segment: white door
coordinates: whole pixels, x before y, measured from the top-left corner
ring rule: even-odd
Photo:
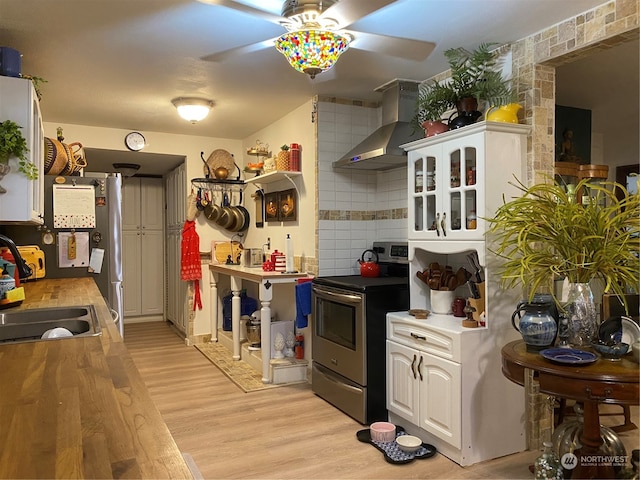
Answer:
[[[139,316],[141,311],[141,279],[142,277],[140,268],[141,246],[140,232],[137,230],[124,231],[122,236],[123,240],[122,256],[123,266],[123,300],[124,305],[123,310],[124,316]]]
[[[140,265],[139,269],[142,273],[140,290],[141,294],[141,315],[162,315],[164,311],[164,273],[165,257],[163,251],[164,235],[162,230],[149,231],[145,229],[142,233]]]

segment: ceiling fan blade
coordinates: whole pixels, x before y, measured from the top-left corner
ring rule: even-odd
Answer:
[[[231,0],[199,0],[200,2],[215,5],[222,6],[255,16],[266,20],[276,24],[282,24],[283,19],[279,14],[275,14],[271,12],[250,6],[246,4]]]
[[[341,0],[322,13],[322,17],[330,18],[336,20],[338,24],[341,28],[345,28],[357,21],[382,8],[395,2],[397,0]]]
[[[417,61],[424,61],[431,53],[435,49],[435,44],[431,42],[382,35],[363,32],[353,32],[347,31],[353,38],[349,46],[355,49],[370,51],[400,58]]]
[[[276,38],[272,38],[261,42],[256,42],[248,45],[237,47],[202,57],[202,60],[214,62],[222,62],[230,58],[239,56],[263,50],[274,46]]]

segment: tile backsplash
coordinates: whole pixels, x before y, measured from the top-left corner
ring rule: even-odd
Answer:
[[[358,260],[364,250],[370,249],[374,240],[407,240],[407,167],[382,172],[354,169],[334,169],[331,164],[381,126],[381,109],[378,105],[331,98],[319,98],[318,103],[317,129],[318,147],[318,205],[319,211],[318,242],[319,274],[323,276],[357,274],[359,270]]]

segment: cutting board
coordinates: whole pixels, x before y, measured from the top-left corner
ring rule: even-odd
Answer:
[[[45,254],[38,246],[32,245],[20,246],[17,247],[20,254],[28,266],[33,269],[33,274],[27,279],[39,279],[44,278],[46,273],[45,264]]]
[[[225,264],[230,253],[234,263],[237,263],[243,249],[242,243],[236,241],[232,242],[226,241],[212,241],[212,264]]]

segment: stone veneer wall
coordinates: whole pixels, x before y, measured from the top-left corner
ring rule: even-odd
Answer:
[[[529,184],[538,183],[553,175],[555,158],[554,135],[555,113],[555,67],[587,57],[594,52],[612,47],[639,38],[639,0],[613,0],[516,42],[512,46],[512,71],[519,95],[519,100],[524,107],[524,122],[532,126],[527,149],[527,180]],[[553,409],[549,408],[550,397],[539,393],[537,381],[530,374],[526,383],[527,438],[529,449],[540,448],[543,441],[550,439],[553,429]]]

